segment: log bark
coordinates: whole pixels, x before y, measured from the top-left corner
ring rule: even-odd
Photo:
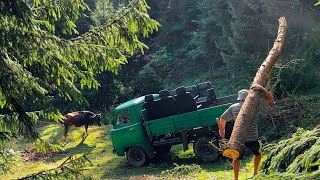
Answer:
[[[253,117],[256,109],[259,102],[259,98],[260,92],[258,91],[254,91],[250,89],[248,95],[245,100],[237,117],[234,126],[231,136],[226,148],[223,153],[224,156],[234,159],[237,159],[244,147],[244,145],[247,135],[248,129],[248,125],[253,121],[254,121]],[[280,53],[281,53],[287,30],[287,23],[285,17],[279,17],[279,25],[277,37],[274,43],[273,47],[269,52],[269,54],[262,64],[257,72],[252,84],[258,84],[263,86],[268,76]]]

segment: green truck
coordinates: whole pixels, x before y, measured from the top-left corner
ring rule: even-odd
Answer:
[[[140,97],[129,101],[115,108],[113,122],[113,127],[110,132],[110,136],[114,151],[118,156],[122,156],[126,155],[128,162],[135,167],[140,167],[147,163],[149,159],[168,153],[172,145],[182,144],[184,149],[187,150],[189,143],[193,143],[194,152],[197,157],[206,162],[212,162],[216,160],[220,152],[217,148],[219,135],[216,120],[230,105],[236,101],[236,96],[234,95],[221,98],[216,98],[210,82],[205,82],[197,85],[186,87],[180,87],[172,91],[164,90],[160,91],[159,94],[154,94]]]

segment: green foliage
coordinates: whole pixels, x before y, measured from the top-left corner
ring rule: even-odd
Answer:
[[[162,177],[177,177],[183,175],[187,175],[193,173],[197,173],[201,171],[201,167],[200,166],[195,164],[187,165],[182,165],[174,164],[175,167],[173,169],[162,171],[161,174]]]
[[[112,116],[112,109],[116,106],[128,100],[133,97],[133,92],[132,88],[128,83],[124,84],[120,77],[124,76],[121,69],[120,75],[115,75],[109,72],[105,72],[98,75],[96,75],[96,79],[102,84],[97,91],[93,91],[89,89],[83,89],[82,92],[84,96],[88,101],[88,106],[80,106],[76,104],[72,104],[66,108],[66,112],[72,109],[84,109],[82,110],[91,109],[101,112],[102,110],[103,114],[102,120],[105,121],[104,123],[110,122],[110,116]]]
[[[87,155],[81,155],[80,157],[78,156],[72,156],[68,157],[65,161],[55,168],[43,171],[20,178],[18,178],[22,180],[43,179],[88,179],[82,173],[82,172],[87,165],[88,163],[92,165],[91,161],[85,156]]]
[[[170,74],[164,79],[165,85],[173,87],[182,84],[187,81],[191,81],[197,77],[203,77],[218,76],[221,66],[226,66],[225,70],[236,75],[246,73],[248,77],[254,76],[256,69],[266,57],[272,45],[277,33],[278,19],[281,16],[285,16],[289,25],[289,29],[283,51],[279,59],[285,64],[293,59],[304,59],[300,65],[296,65],[291,69],[289,68],[283,71],[282,76],[281,87],[276,87],[280,94],[284,91],[291,92],[296,91],[301,92],[318,87],[318,62],[314,52],[315,49],[319,49],[317,27],[318,22],[319,8],[312,5],[317,2],[293,0],[278,1],[276,0],[265,1],[245,0],[240,1],[236,0],[221,1],[203,0],[198,1],[173,1],[176,6],[169,6],[169,1],[153,2],[152,4],[155,10],[152,12],[162,24],[162,28],[155,38],[156,40],[156,51],[152,52],[155,54],[162,48],[166,48],[173,58],[173,60],[170,64]]]
[[[113,116],[113,114],[114,108],[110,108],[110,110],[108,111],[104,111],[106,112],[101,113],[103,118],[102,119],[102,123],[106,125],[111,124],[112,124]]]
[[[301,128],[297,130],[297,132],[293,134],[291,138],[283,140],[276,144],[270,145],[265,148],[270,151],[267,158],[262,165],[262,169],[266,172],[280,172],[297,173],[308,172],[317,170],[320,163],[320,126],[318,126],[312,130],[304,130]]]
[[[3,129],[2,131],[0,131],[0,168],[0,174],[4,174],[10,172],[12,172],[11,167],[16,163],[17,159],[17,158],[13,150],[6,147],[6,143],[9,141],[13,134],[6,132],[5,133]]]
[[[231,25],[231,35],[228,39],[232,49],[232,54],[223,56],[226,63],[234,70],[238,70],[253,65],[254,67],[255,63],[250,62],[255,58],[251,58],[257,56],[263,51],[267,50],[266,41],[262,41],[261,39],[266,39],[266,33],[264,28],[261,24],[260,18],[263,14],[262,10],[262,6],[250,7],[250,1],[243,0],[243,1],[230,0],[228,3],[232,17]],[[256,59],[260,62],[262,61],[261,57]],[[255,38],[251,38],[254,34]],[[275,34],[275,30],[273,33]]]
[[[87,87],[97,89],[100,85],[93,75],[106,70],[116,73],[120,65],[127,62],[125,54],[133,54],[136,48],[143,52],[147,46],[138,39],[139,35],[147,36],[158,28],[159,24],[148,16],[147,12],[148,6],[144,0],[135,0],[131,2],[109,21],[77,37],[68,40],[61,38],[54,33],[58,30],[66,34],[78,34],[74,23],[88,7],[83,1],[75,0],[60,1],[56,0],[52,1],[41,0],[27,1],[20,0],[12,2],[6,1],[0,4],[0,48],[0,86],[1,112],[0,125],[1,131],[19,134],[33,139],[39,137],[34,127],[36,122],[39,118],[57,120],[62,118],[61,114],[51,102],[54,98],[59,97],[80,103],[88,103],[74,83],[78,83],[81,88]]]
[[[172,55],[168,49],[164,47],[155,52],[156,53],[152,55],[152,59],[145,67],[146,70],[150,70],[152,69],[155,73],[154,75],[158,82],[157,82],[160,86],[160,88],[164,87],[166,83],[165,81],[168,77],[173,78],[174,74],[172,67],[175,66],[179,66],[179,64],[177,63],[175,63],[173,55]]]
[[[141,95],[145,95],[149,94],[156,93],[163,88],[162,80],[160,76],[155,72],[156,70],[154,69],[149,65],[145,66],[144,66],[142,70],[137,74],[136,79],[134,82],[134,88],[136,92],[137,93]]]
[[[218,46],[221,45],[218,43],[225,43],[226,39],[222,39],[226,30],[222,28],[222,24],[217,23],[221,17],[221,13],[227,16],[222,17],[226,20],[229,14],[223,13],[223,6],[222,8],[224,2],[218,1],[205,0],[197,2],[196,6],[200,14],[194,20],[197,24],[197,28],[189,35],[191,36],[188,49],[187,56],[195,61],[195,65],[200,66],[199,68],[207,69],[209,65],[212,69],[216,68],[221,67],[223,63]],[[217,7],[220,6],[220,9]]]
[[[50,143],[41,139],[37,139],[33,144],[33,145],[38,152],[43,152],[45,154],[49,151],[53,152],[57,152],[61,151],[61,147],[57,145],[53,144]]]
[[[7,172],[13,173],[12,167],[15,166],[16,162],[18,161],[18,157],[17,153],[14,152],[14,150],[6,148],[2,148],[0,151],[0,174],[4,174],[9,173]]]
[[[280,139],[284,137],[287,137],[296,131],[299,127],[307,129],[313,128],[315,124],[319,124],[320,113],[318,109],[320,101],[319,100],[319,95],[313,94],[315,95],[298,95],[300,96],[289,95],[285,98],[277,100],[276,104],[271,107],[265,108],[259,112],[257,115],[259,131],[260,135],[266,138],[269,142]]]
[[[99,0],[95,1],[95,8],[91,15],[91,16],[94,21],[96,25],[100,25],[108,21],[115,14],[115,10],[114,6],[112,2],[108,0]]]
[[[320,52],[319,50],[320,44],[319,42],[320,26],[317,25],[304,35],[305,42],[301,46],[299,50],[299,54],[302,60],[291,68],[284,70],[282,76],[281,82],[288,92],[293,91],[297,93],[302,93],[315,91],[319,88],[320,76],[319,72],[320,64],[318,60],[320,56]]]
[[[44,1],[40,0],[26,1],[21,0],[12,2],[5,1],[0,4],[0,46],[0,115],[0,142],[5,141],[13,135],[20,135],[34,139],[39,137],[35,126],[38,120],[48,119],[57,121],[63,117],[58,109],[61,109],[61,102],[70,101],[76,101],[81,104],[89,103],[78,89],[85,87],[97,89],[100,85],[93,75],[106,70],[116,73],[119,66],[127,62],[125,54],[133,54],[134,50],[138,48],[142,51],[146,47],[138,38],[141,34],[145,36],[158,28],[159,24],[147,16],[147,6],[144,0],[132,1],[128,6],[117,13],[112,19],[98,27],[94,27],[91,31],[69,40],[61,38],[69,34],[78,34],[75,23],[76,20],[83,16],[87,6],[83,1],[74,0],[62,1]],[[14,162],[12,158],[6,155],[5,144],[1,143],[0,148],[4,150],[0,152],[1,160],[1,171],[8,171]],[[59,148],[40,139],[36,143],[37,149],[45,152],[49,149],[57,152]],[[58,98],[62,99],[59,103],[55,103]]]
[[[291,173],[278,173],[266,174],[262,173],[258,174],[259,175],[254,178],[256,180],[290,180],[295,179],[293,180],[308,179],[316,179],[318,178],[320,174],[320,170],[315,171],[310,173],[303,173],[299,174]]]

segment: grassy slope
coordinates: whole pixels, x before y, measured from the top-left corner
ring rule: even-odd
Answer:
[[[13,169],[14,174],[3,176],[0,175],[0,179],[9,179],[23,177],[27,175],[51,168],[57,167],[60,164],[68,157],[72,155],[84,153],[91,154],[88,156],[95,166],[89,167],[85,173],[95,179],[137,179],[137,177],[146,177],[149,179],[178,179],[169,174],[163,175],[160,173],[168,171],[175,172],[175,163],[179,165],[189,165],[196,164],[200,165],[198,171],[193,171],[186,175],[182,175],[179,179],[232,179],[232,172],[229,162],[225,162],[220,159],[217,163],[202,164],[195,158],[191,149],[184,153],[181,149],[181,146],[175,146],[172,150],[172,160],[167,162],[154,162],[149,165],[142,168],[133,168],[128,165],[124,157],[119,157],[112,153],[111,143],[109,137],[109,131],[112,126],[89,127],[89,136],[83,140],[84,127],[78,128],[72,128],[68,135],[67,141],[63,141],[63,127],[59,124],[50,124],[38,129],[42,138],[52,143],[63,145],[63,151],[60,153],[48,158],[34,162],[24,162],[22,159]],[[298,127],[302,127],[310,129],[319,123],[320,116],[319,109],[320,100],[319,99],[320,95],[315,94],[311,96],[302,96],[300,95],[295,98],[288,99],[278,103],[264,120],[266,125],[261,127],[268,129],[269,133],[275,133],[281,130],[286,132],[283,134],[290,134]],[[250,175],[252,170],[252,164],[250,159],[246,159],[242,165],[240,179],[244,179]],[[31,145],[25,140],[20,140],[17,142],[12,142],[11,146],[15,150],[22,150]],[[278,176],[262,175],[259,179],[278,179]],[[269,137],[270,134],[265,134],[263,130],[260,133]],[[298,111],[295,113],[292,111]],[[299,116],[296,115],[298,112]]]
[[[27,175],[58,166],[61,163],[69,156],[72,155],[84,153],[89,153],[89,158],[95,166],[89,167],[85,174],[96,179],[138,179],[142,177],[149,179],[176,179],[177,177],[169,174],[161,175],[161,172],[168,170],[174,171],[175,163],[180,165],[184,164],[189,165],[194,164],[198,164],[200,168],[195,172],[191,172],[180,176],[181,179],[232,179],[232,173],[229,162],[224,162],[221,158],[217,163],[202,164],[195,158],[191,149],[185,152],[182,151],[180,146],[174,146],[172,150],[172,156],[171,160],[163,162],[155,162],[151,163],[147,166],[140,168],[134,168],[129,166],[126,161],[125,157],[119,157],[112,153],[112,149],[111,142],[109,138],[109,131],[112,126],[106,126],[96,127],[98,126],[89,127],[89,136],[85,139],[83,139],[84,128],[72,128],[68,135],[68,138],[66,142],[62,140],[63,132],[63,127],[59,124],[50,124],[39,129],[43,139],[47,140],[51,142],[63,145],[63,152],[39,161],[33,162],[24,162],[22,159],[17,166],[13,167],[14,174],[4,176],[0,176],[0,179],[9,179],[22,177]],[[244,179],[250,175],[252,170],[252,164],[248,158],[242,164],[240,179]],[[31,145],[30,143],[23,140],[11,144],[14,149],[21,150]]]

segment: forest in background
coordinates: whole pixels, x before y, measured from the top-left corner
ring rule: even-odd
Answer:
[[[130,56],[129,52],[120,58],[126,57],[128,62],[123,64],[117,69],[108,69],[91,75],[98,81],[93,81],[93,89],[83,85],[83,81],[75,81],[75,86],[86,100],[75,101],[62,95],[54,95],[55,97],[51,102],[62,114],[77,110],[90,110],[96,112],[101,112],[107,121],[110,121],[112,109],[124,102],[133,98],[148,94],[155,93],[164,88],[173,89],[179,86],[187,86],[206,81],[211,81],[218,97],[234,94],[240,89],[249,87],[257,69],[266,57],[276,36],[277,26],[277,21],[280,16],[286,16],[289,25],[288,37],[280,58],[274,69],[270,81],[277,97],[281,99],[289,94],[296,94],[317,93],[316,89],[320,86],[319,61],[320,32],[319,19],[320,8],[314,5],[317,1],[312,2],[307,0],[279,0],[264,1],[242,0],[238,1],[234,0],[225,1],[221,0],[201,0],[197,1],[185,0],[165,0],[161,1],[146,1],[151,8],[149,12],[150,16],[161,24],[160,30],[141,40],[150,48],[143,50],[135,50]],[[84,10],[85,16],[74,16],[75,23],[69,31],[75,31],[82,35],[86,36],[86,32],[97,26],[102,25],[111,19],[130,2],[126,0],[116,0],[110,1],[100,0],[86,1],[88,8]],[[55,31],[55,35],[61,38],[68,39],[78,36],[74,33],[69,33],[58,27]],[[33,102],[32,98],[26,102],[25,106]]]
[[[186,86],[205,81],[211,81],[218,97],[237,93],[239,89],[248,88],[258,68],[271,48],[276,35],[277,27],[277,21],[280,16],[286,16],[289,25],[288,36],[281,56],[273,71],[271,82],[278,98],[285,97],[289,94],[303,94],[316,92],[319,85],[319,35],[320,29],[318,16],[320,12],[319,7],[313,5],[318,1],[313,2],[306,0],[281,0],[261,1],[245,0],[237,1],[233,0],[227,1],[202,0],[198,1],[182,0],[165,0],[161,1],[147,1],[150,7],[150,15],[161,24],[160,30],[144,41],[150,48],[143,54],[137,50],[129,59],[128,64],[122,65],[117,75],[107,72],[97,75],[97,79],[102,83],[98,91],[86,90],[81,90],[90,104],[81,105],[70,103],[64,104],[64,112],[73,109],[88,109],[101,112],[110,112],[115,106],[135,97],[157,92],[164,88],[173,89],[179,86]],[[84,31],[93,25],[105,22],[117,8],[121,8],[128,1],[109,1],[97,1],[88,2],[92,11],[87,19],[80,19],[77,24]]]
[[[146,94],[155,93],[164,88],[171,89],[180,86],[186,86],[205,81],[211,81],[218,97],[234,94],[240,89],[249,87],[258,67],[265,58],[276,36],[277,21],[280,16],[286,16],[288,23],[288,32],[283,51],[279,60],[274,69],[271,80],[278,102],[273,109],[267,109],[267,113],[258,115],[263,118],[259,121],[261,129],[267,129],[272,122],[273,128],[268,131],[262,131],[262,135],[270,140],[277,140],[285,136],[289,136],[300,127],[310,128],[319,123],[318,101],[319,75],[319,43],[320,29],[318,17],[319,13],[319,7],[313,5],[319,1],[298,0],[264,1],[242,0],[238,1],[202,0],[197,1],[185,0],[173,0],[153,1],[147,0],[150,16],[161,24],[157,32],[149,34],[155,27],[149,29],[139,37],[150,49],[146,49],[143,45],[130,44],[119,59],[122,63],[110,65],[103,61],[103,51],[97,47],[87,47],[83,44],[79,49],[89,53],[72,56],[89,73],[79,77],[73,82],[76,89],[69,88],[67,83],[54,80],[42,83],[53,89],[52,98],[49,102],[63,114],[76,110],[89,110],[95,112],[102,112],[105,125],[110,122],[113,108],[130,99]],[[39,22],[39,27],[53,33],[56,37],[72,41],[78,36],[92,38],[95,34],[86,33],[106,24],[120,12],[126,9],[130,2],[126,0],[115,0],[109,1],[101,0],[85,1],[90,9],[70,5],[77,10],[82,9],[86,15],[72,14],[64,21],[57,21],[53,13],[47,18],[43,12],[38,13],[48,19],[49,23]],[[46,103],[41,101],[42,89],[38,89],[33,97],[23,97],[25,92],[16,88],[11,92],[9,87],[6,92],[13,93],[8,96],[22,101],[22,108],[36,107],[34,103]],[[41,75],[34,64],[27,62],[33,73]],[[33,81],[29,82],[25,79],[21,79],[21,85],[34,86]],[[36,39],[35,45],[29,44],[22,48],[35,48],[36,44],[44,39]],[[57,119],[52,113],[39,119]],[[44,65],[47,71],[52,67],[42,62],[38,66]],[[49,63],[53,55],[44,53]],[[14,33],[31,28],[23,26]],[[52,44],[45,44],[49,53]],[[1,27],[5,27],[7,22],[2,20]],[[99,62],[106,66],[99,70]],[[60,69],[69,79],[71,75]],[[93,69],[88,68],[87,63],[92,63]],[[97,55],[89,51],[98,49]],[[2,87],[6,87],[6,82],[2,80]],[[26,126],[21,132],[29,131]],[[75,52],[71,49],[67,49],[71,54]],[[18,105],[10,99],[13,106]],[[29,14],[20,14],[22,18]],[[56,29],[52,29],[52,24],[56,25]],[[137,48],[133,52],[131,46]],[[118,57],[111,53],[110,57]],[[36,116],[28,114],[32,119]],[[79,75],[77,71],[73,69],[75,74]],[[63,51],[57,48],[52,50]],[[134,24],[131,29],[136,29]],[[1,108],[1,113],[6,112]],[[301,135],[299,130],[296,135]],[[96,57],[98,63],[94,63]],[[53,68],[59,69],[59,65]],[[9,128],[15,127],[9,124]],[[6,134],[0,136],[6,138]],[[37,2],[47,2],[41,0]],[[62,24],[66,22],[71,24]]]

